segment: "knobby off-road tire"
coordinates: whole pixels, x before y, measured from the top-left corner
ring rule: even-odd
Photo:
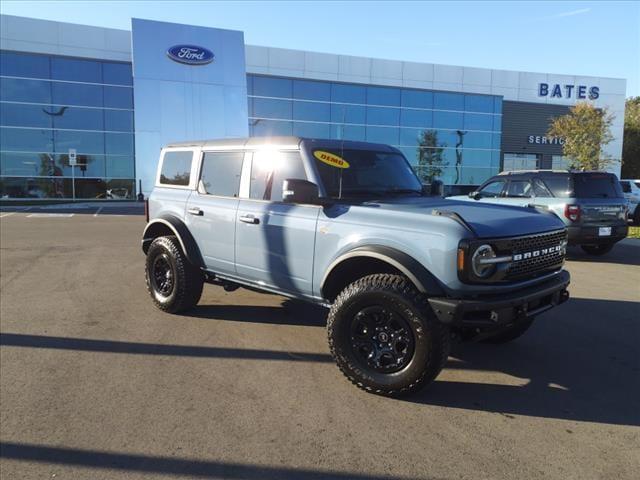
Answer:
[[[151,244],[147,253],[145,275],[147,289],[156,307],[163,311],[170,313],[177,313],[185,311],[195,306],[198,302],[202,293],[204,280],[202,272],[196,267],[190,263],[182,251],[176,236],[163,236],[155,239]]]
[[[501,332],[493,336],[484,339],[480,343],[495,344],[502,344],[507,343],[516,339],[523,335],[531,326],[533,323],[534,319],[528,319],[514,325],[508,329]]]
[[[433,381],[443,368],[448,356],[450,345],[450,333],[448,328],[437,320],[424,295],[420,294],[407,278],[393,274],[374,274],[362,278],[347,286],[337,297],[330,310],[327,321],[328,339],[331,353],[341,371],[356,386],[368,392],[389,396],[398,396],[416,391]],[[386,348],[392,347],[392,352],[382,349],[378,340],[387,340],[391,343],[381,343]]]
[[[587,254],[592,255],[599,256],[604,255],[611,251],[614,245],[615,244],[605,244],[603,245],[581,245],[582,250],[586,252]]]

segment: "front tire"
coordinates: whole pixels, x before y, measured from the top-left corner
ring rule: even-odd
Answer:
[[[168,313],[177,313],[185,311],[195,306],[201,297],[204,281],[202,272],[187,259],[182,250],[176,236],[163,236],[155,239],[151,244],[147,253],[145,275],[147,289],[156,307]]]
[[[612,250],[614,244],[606,244],[602,245],[581,245],[582,250],[586,252],[587,254],[597,256],[601,256],[606,254]]]
[[[331,307],[327,321],[328,339],[331,353],[341,371],[354,384],[365,391],[388,396],[396,396],[416,391],[433,381],[442,369],[448,356],[450,344],[450,333],[448,328],[437,320],[426,300],[404,276],[391,274],[374,274],[362,278],[349,285],[340,293]]]

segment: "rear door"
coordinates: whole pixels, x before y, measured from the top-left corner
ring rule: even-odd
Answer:
[[[249,191],[243,194],[237,213],[236,260],[237,275],[243,278],[280,291],[296,294],[311,295],[312,290],[313,256],[315,244],[316,225],[321,206],[313,205],[301,205],[282,202],[282,182],[286,179],[308,179],[299,151],[268,151],[254,153],[251,160]]]
[[[187,203],[186,223],[196,242],[203,257],[207,269],[217,273],[235,274],[235,255],[236,215],[239,203],[239,192],[242,167],[245,153],[241,151],[231,151],[229,152],[203,152],[202,161],[196,190],[192,192]]]
[[[515,179],[509,179],[503,198],[500,203],[502,204],[525,207],[530,204],[534,203],[533,196],[533,190],[531,182],[528,178],[519,178]]]

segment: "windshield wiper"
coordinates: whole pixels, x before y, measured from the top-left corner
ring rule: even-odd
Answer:
[[[422,195],[422,191],[420,190],[405,188],[393,188],[395,189],[390,189],[379,192],[386,195],[403,194],[415,194]]]

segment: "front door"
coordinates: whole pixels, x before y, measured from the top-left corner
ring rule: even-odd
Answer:
[[[194,238],[203,257],[207,269],[217,273],[235,274],[235,255],[236,215],[239,203],[239,189],[244,153],[240,152],[204,152],[197,191],[192,192],[187,203],[186,223]]]
[[[298,151],[280,152],[256,152],[253,156],[251,167],[249,198],[241,198],[237,213],[236,258],[237,274],[241,277],[280,291],[296,294],[311,295],[312,287],[313,260],[316,228],[320,207],[313,205],[301,205],[282,202],[282,184],[284,179],[307,179],[302,160]]]

